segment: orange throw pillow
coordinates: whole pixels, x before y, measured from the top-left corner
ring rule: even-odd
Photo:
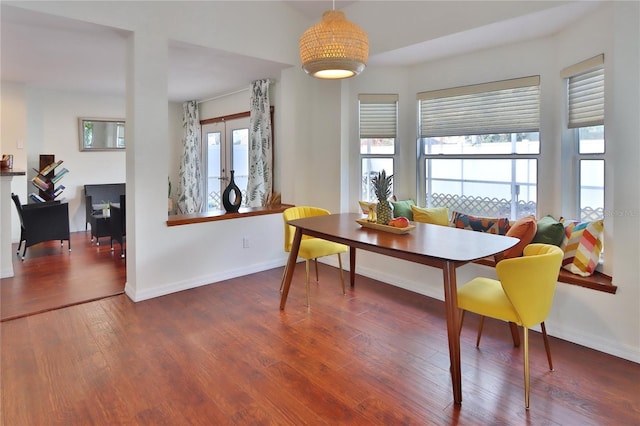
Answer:
[[[515,246],[514,246],[507,250],[503,254],[503,258],[510,258],[522,256],[524,248],[532,242],[537,230],[537,225],[535,216],[531,215],[522,218],[513,223],[505,235],[521,239]]]

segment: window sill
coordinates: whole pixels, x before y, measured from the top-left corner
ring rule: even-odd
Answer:
[[[249,217],[273,214],[280,214],[286,209],[294,206],[287,204],[280,204],[266,207],[248,208],[241,208],[237,213],[228,213],[223,210],[213,210],[201,213],[177,215],[168,216],[167,226],[176,226],[207,222],[226,220]]]
[[[558,282],[578,286],[608,293],[615,294],[618,287],[612,284],[612,277],[597,271],[592,276],[586,277],[582,277],[565,270],[561,268],[558,279]],[[490,258],[484,258],[476,260],[474,263],[494,267],[496,263],[492,257]]]

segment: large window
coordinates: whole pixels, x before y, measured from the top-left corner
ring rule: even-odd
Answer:
[[[371,180],[373,176],[384,169],[388,176],[394,173],[394,159],[397,153],[396,145],[398,106],[398,96],[390,94],[364,94],[359,96],[359,131],[361,174],[361,188],[360,199],[366,201],[375,201],[376,199]]]
[[[572,143],[575,162],[574,166],[577,171],[577,217],[584,221],[604,219],[605,180],[605,141],[604,118],[604,55],[599,55],[567,68],[561,72],[561,76],[567,80],[567,104],[569,136],[567,143]]]
[[[484,216],[507,216],[513,219],[536,213],[537,191],[537,164],[540,151],[539,124],[539,76],[530,77],[428,92],[418,93],[419,123],[419,189],[421,196],[419,202],[427,206],[444,206],[467,213]]]
[[[223,208],[221,197],[223,191],[229,183],[230,171],[234,170],[234,181],[241,190],[242,194],[242,206],[245,206],[248,176],[249,119],[248,112],[246,116],[235,116],[209,120],[203,120],[202,127],[202,140],[204,172],[206,179],[207,210]]]

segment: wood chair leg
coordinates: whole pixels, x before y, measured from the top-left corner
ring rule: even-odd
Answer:
[[[523,326],[524,353],[524,369],[525,403],[525,407],[528,411],[530,400],[530,381],[529,358],[529,350],[528,328]]]
[[[315,267],[316,278],[316,282],[319,282],[318,267],[318,263],[317,259],[318,258],[314,259]]]
[[[479,345],[482,333],[485,316],[480,316],[480,320],[478,329],[477,336],[476,347],[479,347]]]
[[[461,309],[459,309],[459,337],[461,334],[462,329],[465,313],[465,311]]]
[[[514,347],[519,347],[520,345],[520,338],[517,324],[509,321],[509,325],[511,330],[512,338],[514,343]]]
[[[346,295],[346,292],[344,278],[342,262],[340,253],[338,253],[339,269],[343,295]]]
[[[541,327],[544,343],[548,361],[550,371],[554,370],[552,362],[552,361],[549,342],[548,337],[546,331],[545,322],[541,322]]]

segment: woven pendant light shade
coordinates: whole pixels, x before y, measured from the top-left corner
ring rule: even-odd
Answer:
[[[299,43],[300,56],[303,69],[312,76],[325,79],[338,79],[352,77],[362,72],[366,66],[369,50],[368,36],[360,27],[346,20],[344,12],[332,10],[324,12],[321,22],[307,29],[301,37]]]

